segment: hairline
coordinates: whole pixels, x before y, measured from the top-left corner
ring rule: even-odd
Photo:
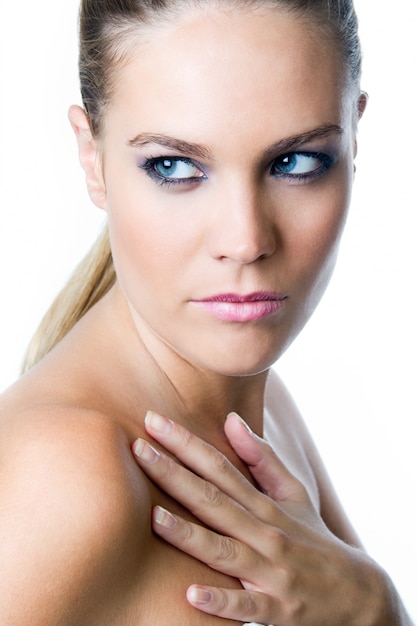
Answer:
[[[116,89],[117,69],[123,68],[129,63],[136,52],[151,42],[150,34],[159,30],[164,24],[169,25],[173,21],[190,15],[189,10],[193,9],[197,11],[210,11],[222,9],[226,12],[230,10],[266,12],[270,11],[293,14],[301,21],[310,24],[314,21],[314,32],[309,33],[313,37],[319,37],[327,44],[331,44],[338,53],[340,65],[340,72],[345,78],[346,94],[350,91],[353,99],[358,100],[360,93],[360,77],[353,76],[349,64],[337,42],[336,34],[328,21],[323,22],[318,11],[313,7],[306,9],[289,6],[280,0],[177,0],[169,7],[163,7],[158,12],[150,13],[146,20],[139,21],[136,17],[119,19],[105,25],[103,29],[103,35],[108,39],[113,39],[111,46],[114,51],[112,55],[112,66],[109,71],[108,78],[107,92],[103,100],[100,104],[100,112],[98,116],[98,128],[94,130],[90,121],[93,132],[98,137],[104,133],[106,113],[111,104]]]

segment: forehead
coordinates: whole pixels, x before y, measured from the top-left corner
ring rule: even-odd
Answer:
[[[117,70],[112,101],[106,116],[110,130],[112,123],[121,126],[127,134],[142,131],[181,134],[196,140],[212,133],[222,136],[231,134],[266,135],[272,133],[284,136],[304,131],[327,123],[342,124],[346,111],[346,76],[335,44],[325,38],[317,24],[276,9],[267,11],[193,11],[180,18],[151,28],[134,43],[127,63]]]

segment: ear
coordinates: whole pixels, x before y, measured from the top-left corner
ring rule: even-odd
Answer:
[[[78,147],[80,163],[85,172],[87,187],[90,197],[94,204],[100,208],[106,209],[106,191],[98,145],[98,141],[93,136],[88,118],[84,110],[76,105],[72,105],[68,113],[70,122],[76,136]]]
[[[365,91],[361,91],[357,102],[357,113],[356,111],[357,121],[359,121],[360,120],[367,106],[368,101],[369,97],[368,95]],[[355,137],[354,148],[354,158],[356,157],[357,153],[357,140]],[[356,172],[356,168],[355,166],[355,170]]]
[[[367,93],[368,92],[362,91],[361,92],[358,99],[357,106],[358,118],[359,120],[362,116],[366,108],[368,101],[369,97]]]

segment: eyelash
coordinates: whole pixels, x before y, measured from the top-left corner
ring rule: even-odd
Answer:
[[[291,182],[295,182],[306,183],[319,178],[326,174],[333,165],[335,161],[335,159],[327,154],[319,152],[295,151],[284,154],[273,161],[270,168],[270,175],[276,178],[287,180]],[[282,172],[275,174],[273,171],[274,166],[279,162],[283,162],[285,158],[290,158],[293,157],[305,157],[318,160],[320,162],[320,166],[308,172],[296,174]]]
[[[202,166],[191,159],[184,157],[159,156],[161,157],[152,157],[148,159],[142,164],[139,165],[140,168],[146,171],[149,177],[161,186],[170,187],[180,185],[187,185],[205,180],[207,177],[203,170]],[[163,162],[165,159],[172,162],[189,164],[202,172],[202,176],[174,179],[176,178],[163,177],[156,169],[156,165]]]
[[[277,179],[283,179],[292,182],[306,183],[321,177],[329,171],[334,163],[334,158],[324,153],[319,152],[297,151],[286,153],[272,161],[269,171],[271,176]],[[165,187],[172,187],[180,185],[188,185],[198,183],[207,179],[207,176],[204,171],[202,166],[191,159],[184,157],[164,156],[148,158],[143,164],[137,165],[142,169],[158,184]],[[321,165],[313,170],[308,172],[297,174],[286,173],[284,172],[274,173],[273,169],[278,162],[282,162],[287,158],[302,156],[319,160]],[[171,178],[161,175],[156,169],[156,165],[165,160],[188,164],[202,172],[201,176],[182,178]]]

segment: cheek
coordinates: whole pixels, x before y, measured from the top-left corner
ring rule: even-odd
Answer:
[[[117,212],[111,209],[109,213],[109,230],[114,262],[119,282],[126,292],[134,291],[139,293],[142,287],[148,282],[159,284],[166,266],[166,242],[157,226],[148,220],[142,218],[138,211],[134,212],[125,211]]]
[[[312,307],[316,306],[324,291],[331,277],[334,267],[340,242],[347,216],[351,193],[352,171],[348,164],[339,172],[332,185],[310,197],[306,205],[307,219],[305,214],[299,221],[299,226],[294,231],[294,238],[292,242],[293,250],[292,258],[295,266],[295,272],[300,276],[300,286],[309,296],[307,303]]]
[[[133,304],[138,303],[142,306],[153,301],[155,293],[162,294],[179,286],[189,260],[194,254],[195,239],[190,226],[178,219],[178,213],[165,211],[156,203],[153,197],[142,192],[140,202],[136,201],[137,193],[131,194],[127,189],[122,196],[118,190],[117,198],[108,193],[108,215],[110,236],[114,262],[119,281],[127,297]]]

